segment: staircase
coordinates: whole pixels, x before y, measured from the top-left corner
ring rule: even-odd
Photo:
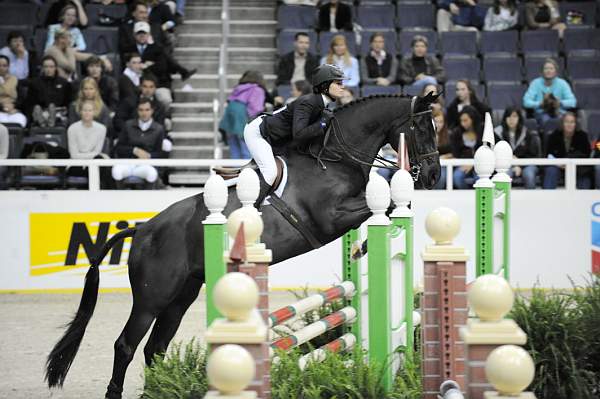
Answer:
[[[171,134],[174,143],[170,158],[205,159],[213,158],[214,118],[212,108],[213,99],[218,98],[219,78],[218,72],[219,50],[222,39],[221,10],[221,0],[187,0],[184,24],[178,28],[178,41],[174,56],[185,66],[198,68],[197,73],[185,83],[189,84],[194,88],[190,91],[182,91],[184,84],[177,78],[173,83],[174,97],[175,101],[172,106],[173,122],[173,130]],[[228,94],[235,85],[244,71],[251,69],[263,72],[269,89],[273,87],[276,56],[275,40],[276,32],[276,2],[272,0],[230,0],[230,30],[227,72]],[[178,168],[169,175],[169,184],[173,186],[189,185],[194,186],[203,185],[209,175],[208,170],[197,168]]]

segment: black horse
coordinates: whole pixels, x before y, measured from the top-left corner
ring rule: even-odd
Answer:
[[[202,193],[175,203],[147,222],[135,228],[124,230],[113,236],[93,259],[86,275],[82,298],[77,312],[60,341],[54,347],[47,360],[46,378],[49,387],[62,386],[96,305],[99,282],[98,265],[115,243],[127,237],[133,237],[128,263],[133,297],[133,306],[129,319],[114,346],[115,353],[112,377],[107,389],[106,398],[121,398],[126,370],[139,343],[155,320],[154,326],[144,350],[146,363],[150,364],[154,355],[164,353],[180,324],[183,315],[198,295],[204,280],[203,221],[209,213],[204,204]],[[430,104],[436,97],[412,98],[386,95],[369,97],[357,100],[336,110],[334,127],[324,151],[320,151],[322,140],[308,151],[291,150],[286,157],[288,168],[288,182],[282,199],[295,210],[315,237],[323,244],[330,242],[363,223],[371,215],[365,200],[365,189],[370,168],[381,147],[387,143],[398,149],[400,131],[406,134],[412,171],[423,187],[430,188],[439,180],[440,166],[436,145],[435,132],[430,113]],[[273,252],[273,264],[309,251],[313,248],[272,206],[262,206],[262,212],[265,228],[261,239]],[[224,213],[227,214],[241,206],[233,188],[229,192],[229,201]],[[307,153],[323,155],[321,163]]]

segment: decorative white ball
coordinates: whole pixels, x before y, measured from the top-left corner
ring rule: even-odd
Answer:
[[[369,207],[373,212],[380,211],[385,211],[389,207],[391,195],[390,192],[390,188],[386,180],[380,175],[376,173],[371,173],[366,188],[366,200]]]
[[[207,361],[207,376],[210,384],[219,390],[221,394],[230,395],[238,394],[246,388],[254,378],[256,370],[254,360],[248,351],[244,348],[238,345],[232,344],[227,344],[219,347],[212,352]]]
[[[243,203],[254,203],[258,197],[260,190],[260,182],[258,176],[254,170],[249,168],[244,168],[240,174],[236,189],[237,195],[239,200]]]
[[[250,244],[256,242],[260,237],[264,229],[264,225],[261,217],[257,210],[253,207],[243,207],[231,212],[227,221],[227,231],[230,237],[235,238],[240,226],[243,221],[244,227],[244,232],[246,244]]]
[[[213,173],[206,182],[204,188],[204,201],[206,206],[210,211],[215,212],[219,212],[224,209],[227,203],[228,197],[228,190],[225,183],[224,179],[219,175]]]
[[[485,176],[489,177],[494,172],[495,166],[495,158],[494,153],[489,147],[485,146],[480,146],[477,150],[474,156],[475,172],[480,176]]]
[[[409,172],[403,169],[399,169],[393,176],[391,182],[391,196],[394,202],[397,206],[403,203],[406,203],[412,201],[414,193],[414,182]]]
[[[494,148],[495,162],[495,169],[500,170],[506,171],[510,168],[513,156],[513,152],[511,147],[509,143],[503,140],[497,143]]]
[[[216,282],[213,292],[213,298],[216,308],[228,319],[232,321],[243,321],[248,320],[252,311],[256,308],[259,298],[259,291],[256,282],[246,274],[237,272],[226,273],[221,279]]]
[[[519,395],[522,391],[528,387],[533,380],[535,371],[535,365],[529,353],[521,347],[513,345],[503,345],[493,350],[488,357],[485,366],[486,378],[502,396],[514,396]]]
[[[504,278],[491,274],[479,276],[471,285],[468,290],[468,300],[471,307],[477,315],[483,321],[500,321],[512,308],[514,300],[514,294],[512,288]]]
[[[439,207],[429,213],[426,219],[425,226],[427,234],[433,239],[435,243],[440,245],[451,244],[460,231],[461,223],[459,216],[454,210],[446,207]]]

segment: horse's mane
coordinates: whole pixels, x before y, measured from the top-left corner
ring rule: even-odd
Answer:
[[[334,113],[337,113],[342,111],[364,103],[371,99],[392,98],[411,98],[413,97],[401,94],[374,94],[366,97],[361,97],[350,102],[340,107],[335,108]]]

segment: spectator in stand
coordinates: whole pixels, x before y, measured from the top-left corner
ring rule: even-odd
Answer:
[[[550,119],[554,119],[559,117],[565,113],[567,109],[576,107],[577,101],[568,82],[558,76],[559,67],[557,62],[552,57],[545,60],[542,69],[542,76],[534,79],[530,84],[523,98],[523,106],[534,110],[536,120],[538,121],[539,126],[543,127]]]
[[[424,87],[422,93],[421,91],[421,96],[425,96],[430,93],[432,93],[432,95],[436,95],[440,92],[438,84],[429,84]],[[435,111],[439,111],[443,113],[445,106],[445,100],[441,95],[436,98],[435,102],[431,104],[431,108]],[[444,118],[444,124],[446,124],[445,117]]]
[[[247,159],[252,158],[244,140],[244,129],[247,123],[255,118],[264,110],[266,90],[264,88],[264,79],[262,74],[257,71],[246,71],[240,79],[238,85],[234,88],[232,93],[228,98],[228,103],[221,121],[219,125],[219,130],[225,133],[230,150],[230,157],[233,159]]]
[[[353,31],[352,16],[352,12],[350,6],[347,5],[338,0],[329,0],[331,1],[320,6],[318,16],[318,24],[317,31],[329,31],[333,32],[342,31]]]
[[[450,137],[446,123],[445,115],[442,110],[434,109],[432,113],[432,117],[434,121],[436,130],[436,137],[440,159],[449,159],[453,158],[452,149],[450,142]],[[435,189],[445,189],[447,177],[447,168],[442,166],[441,178],[435,186]]]
[[[31,80],[25,105],[26,115],[31,116],[33,122],[40,126],[45,126],[52,127],[59,123],[66,122],[67,108],[71,100],[72,93],[70,83],[65,79],[58,75],[56,60],[52,57],[47,55],[42,58],[42,68],[40,76]]]
[[[358,60],[350,54],[346,42],[346,38],[342,35],[336,35],[332,38],[327,56],[321,59],[321,64],[337,65],[344,73],[347,78],[343,83],[346,87],[353,89],[357,89],[360,82],[359,66]]]
[[[156,24],[160,25],[163,31],[170,31],[176,26],[175,17],[168,5],[164,3],[159,2],[159,0],[145,0],[148,7],[149,21],[147,21],[151,24]]]
[[[600,159],[600,134],[598,134],[592,145],[592,158],[596,159]],[[594,168],[594,178],[595,188],[600,191],[600,165],[595,165]]]
[[[9,73],[17,77],[18,80],[24,80],[28,78],[30,69],[29,63],[30,61],[28,52],[25,46],[25,40],[23,34],[18,31],[12,31],[8,33],[7,40],[7,45],[0,50],[0,54],[9,58]]]
[[[88,18],[84,8],[80,0],[58,0],[53,4],[48,11],[44,25],[49,26],[60,22],[60,16],[62,12],[66,6],[72,5],[76,7],[76,14],[78,17],[78,22],[80,27],[85,27],[88,23]]]
[[[126,122],[124,129],[120,132],[118,143],[115,149],[115,154],[120,158],[137,158],[142,159],[163,158],[165,155],[162,149],[162,145],[165,134],[163,126],[153,120],[153,113],[152,102],[148,99],[143,98],[139,101],[137,109],[137,117]],[[128,165],[122,164],[113,166],[112,171],[112,177],[117,183],[117,188],[123,188],[123,179],[132,176],[138,177],[145,180],[147,187],[153,186],[158,177],[158,172],[156,168],[150,165]]]
[[[577,119],[575,114],[571,112],[566,112],[561,118],[560,127],[550,134],[547,141],[547,158],[589,158],[591,153],[591,148],[587,133],[580,129],[577,124]],[[544,170],[543,189],[554,189],[556,188],[564,166],[546,166]],[[591,180],[589,168],[579,166],[577,169],[577,188],[582,189],[591,189]]]
[[[27,126],[27,120],[26,116],[22,113],[15,107],[15,103],[13,99],[9,97],[5,97],[0,100],[0,105],[2,106],[2,110],[0,113],[0,124],[16,124],[24,128]]]
[[[404,57],[400,63],[400,73],[399,79],[404,86],[408,85],[417,92],[421,92],[426,85],[432,84],[436,85],[445,83],[445,73],[443,68],[438,60],[435,56],[427,54],[428,46],[428,42],[427,38],[421,35],[415,35],[411,42],[412,52],[412,57]]]
[[[306,80],[310,79],[313,71],[319,64],[317,56],[309,52],[310,44],[310,39],[307,33],[303,32],[297,32],[294,37],[294,50],[282,56],[278,62],[275,85],[287,85],[299,80]]]
[[[185,14],[185,8],[186,0],[176,0],[176,7],[175,20],[178,25],[181,25],[183,22]]]
[[[450,143],[452,150],[452,157],[462,159],[470,159],[474,157],[475,151],[482,145],[483,126],[480,114],[473,106],[468,105],[463,107],[459,114],[459,125],[452,129],[450,137]],[[467,183],[467,178],[471,178],[474,181],[476,177],[474,171],[474,166],[465,166],[455,167],[453,174],[453,183],[455,189],[466,189],[471,187],[473,183]]]
[[[291,89],[291,95],[287,100],[286,98],[285,104],[289,104],[294,101],[298,98],[304,95],[310,94],[312,91],[312,85],[306,80],[298,80],[293,83]]]
[[[9,136],[8,129],[0,123],[0,159],[7,159],[9,154]],[[4,166],[0,166],[0,189],[6,189],[7,184],[6,183],[6,175],[9,167]]]
[[[111,76],[105,73],[104,63],[101,58],[94,55],[85,62],[85,68],[87,75],[95,80],[99,88],[102,99],[105,105],[112,111],[116,111],[119,100],[119,86],[116,80]]]
[[[70,104],[68,112],[68,124],[70,125],[82,119],[82,109],[84,102],[89,101],[93,102],[94,106],[94,120],[108,128],[112,125],[110,114],[110,110],[105,105],[100,94],[96,81],[90,77],[86,77],[81,82],[79,91],[76,100]]]
[[[131,14],[131,19],[119,26],[118,35],[119,39],[118,46],[121,57],[123,59],[127,51],[136,45],[134,30],[134,26],[136,22],[147,22],[150,26],[150,33],[148,39],[149,44],[157,43],[162,47],[167,47],[168,45],[166,38],[161,28],[160,24],[150,23],[149,18],[148,8],[145,2],[141,0],[138,0],[133,3]]]
[[[118,81],[119,89],[119,99],[125,99],[131,97],[135,97],[139,96],[140,91],[139,87],[143,69],[140,55],[136,52],[126,54],[124,59],[126,66]]]
[[[45,46],[46,53],[50,47],[54,44],[56,38],[55,33],[59,31],[66,31],[70,33],[69,47],[73,47],[80,52],[84,52],[87,46],[82,33],[77,27],[78,21],[77,8],[72,4],[66,6],[61,10],[59,18],[60,23],[50,25],[48,28],[47,38]]]
[[[361,75],[361,81],[365,84],[384,86],[388,86],[396,81],[396,74],[398,67],[398,62],[396,58],[385,51],[385,38],[382,33],[376,32],[371,35],[370,40],[370,51],[367,56],[362,58],[360,67]]]
[[[68,149],[71,159],[86,159],[103,158],[108,157],[102,153],[106,136],[106,125],[95,121],[95,116],[98,112],[96,101],[84,100],[80,106],[80,111],[81,119],[71,124],[67,130],[68,144]],[[87,176],[86,167],[68,167],[67,174],[71,176]]]
[[[18,81],[16,77],[10,74],[10,59],[4,55],[0,55],[0,100],[6,97],[10,98],[14,101],[16,101],[18,96],[17,93],[17,87]]]
[[[438,32],[455,31],[477,31],[483,27],[486,14],[486,8],[479,5],[476,0],[441,0],[438,2],[437,21],[437,28]]]
[[[449,129],[453,129],[459,125],[459,114],[465,106],[471,106],[479,113],[478,120],[484,120],[485,112],[491,112],[490,108],[485,104],[479,100],[471,84],[468,80],[458,80],[456,86],[456,98],[451,102],[446,111],[447,118],[447,122]]]
[[[518,26],[519,13],[516,4],[515,0],[494,0],[493,6],[488,9],[485,18],[483,31],[502,31],[516,29]]]
[[[509,143],[513,151],[513,156],[515,159],[524,158],[542,158],[542,147],[540,138],[537,132],[529,129],[524,125],[524,118],[521,110],[515,107],[508,107],[505,111],[502,119],[502,123],[493,130],[499,139],[504,140]],[[525,189],[535,189],[536,185],[536,179],[538,168],[535,164],[522,167],[520,166],[513,166],[509,173],[511,176],[522,177]]]
[[[528,29],[553,29],[558,31],[560,39],[562,38],[566,27],[565,23],[560,22],[560,12],[557,3],[552,0],[532,0],[526,3],[525,13],[526,15],[526,24]]]

